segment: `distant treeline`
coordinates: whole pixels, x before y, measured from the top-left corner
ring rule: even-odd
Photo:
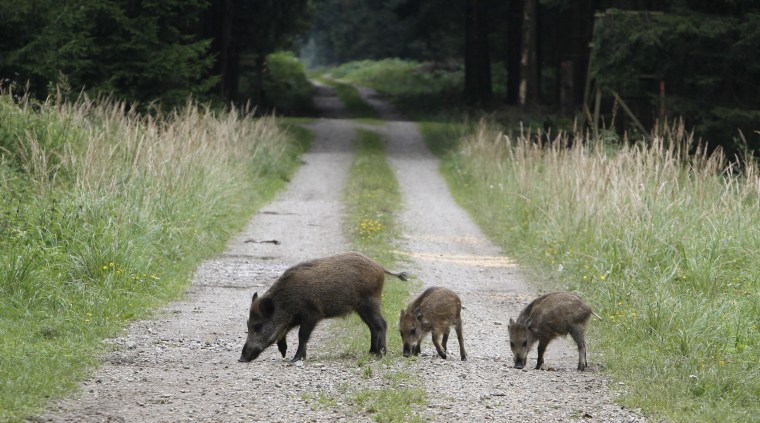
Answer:
[[[82,90],[143,102],[179,103],[189,96],[266,105],[274,101],[265,89],[270,68],[266,57],[277,50],[297,50],[309,66],[329,66],[355,60],[395,57],[428,63],[420,72],[448,70],[462,74],[462,102],[488,108],[508,104],[570,117],[588,118],[593,113],[598,91],[600,122],[626,129],[638,120],[646,128],[663,119],[681,117],[702,136],[729,149],[729,155],[760,146],[760,21],[760,0],[285,0],[39,0],[24,2],[0,0],[0,76],[4,88],[11,84],[43,97],[61,87],[76,95]]]
[[[91,94],[105,94],[121,99],[146,103],[157,100],[164,104],[182,104],[190,95],[202,99],[214,98],[229,101],[262,100],[266,56],[278,50],[292,48],[296,35],[307,31],[312,2],[306,0],[270,1],[220,0],[40,0],[30,1],[0,0],[0,81],[5,89],[13,88],[42,98],[61,89],[75,96],[83,90]],[[239,93],[240,80],[251,92]]]
[[[389,56],[430,62],[429,70],[453,69],[464,70],[464,96],[471,103],[520,106],[525,109],[587,119],[593,114],[597,87],[600,93],[600,125],[622,129],[636,128],[631,114],[648,130],[657,121],[685,117],[687,127],[696,129],[698,136],[726,148],[729,156],[760,148],[760,30],[760,1],[754,0],[430,0],[317,0],[312,29],[302,50],[302,57],[309,66],[322,66],[362,59],[381,59]],[[615,95],[632,111],[628,114]]]

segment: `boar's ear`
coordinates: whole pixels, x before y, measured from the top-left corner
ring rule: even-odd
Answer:
[[[260,300],[259,310],[261,311],[263,317],[267,318],[271,317],[274,312],[275,305],[272,299],[267,297]]]
[[[255,300],[259,297],[258,296],[256,291],[253,295],[252,299],[252,303],[256,301]]]
[[[423,314],[420,307],[417,307],[414,311],[415,316],[417,320],[422,320],[423,318]]]

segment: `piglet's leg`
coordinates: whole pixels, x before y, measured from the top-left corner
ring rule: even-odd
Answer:
[[[575,326],[570,330],[570,334],[576,343],[578,349],[579,357],[577,370],[581,371],[585,370],[587,366],[586,353],[586,348],[584,332],[583,328]]]
[[[437,351],[439,355],[442,359],[446,359],[447,357],[446,351],[443,349],[440,343],[440,338],[441,334],[437,333],[438,332],[433,331],[432,338],[432,340]]]

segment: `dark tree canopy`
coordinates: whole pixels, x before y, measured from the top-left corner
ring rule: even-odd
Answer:
[[[308,28],[311,6],[310,0],[73,0],[69,1],[41,0],[28,1],[0,0],[0,78],[22,86],[28,85],[33,94],[44,98],[56,85],[70,87],[76,95],[81,89],[91,93],[103,93],[133,101],[148,102],[158,99],[170,103],[182,102],[190,95],[202,98],[214,93],[229,101],[237,99],[237,82],[240,77],[240,61],[243,54],[251,54],[262,64],[256,69],[263,72],[263,57],[279,49],[291,48],[299,35]]]
[[[674,8],[666,13],[627,13],[617,10],[611,10],[597,20],[592,73],[600,86],[606,89],[616,89],[626,93],[642,93],[650,98],[650,103],[658,103],[657,92],[651,89],[651,80],[661,81],[665,91],[663,106],[668,116],[685,116],[688,125],[695,126],[699,135],[728,149],[729,154],[740,154],[744,148],[737,129],[741,130],[753,149],[760,145],[760,98],[760,7],[749,7],[748,2],[687,2],[691,7]],[[715,3],[724,3],[722,7],[716,7]]]
[[[216,81],[207,74],[213,59],[207,54],[209,42],[195,36],[199,13],[205,6],[204,0],[158,0],[154,1],[78,0],[63,2],[45,0],[30,2],[13,2],[12,7],[6,4],[0,17],[1,51],[0,73],[5,77],[23,85],[28,80],[34,92],[45,92],[49,84],[62,84],[77,90],[106,93],[131,100],[150,101],[159,97],[171,102],[181,101],[190,94],[204,94]]]
[[[323,66],[364,59],[402,58],[425,62],[420,71],[461,73],[462,97],[448,96],[451,101],[467,100],[478,107],[497,107],[505,103],[572,118],[583,117],[594,87],[621,94],[642,122],[650,126],[663,110],[669,118],[683,116],[698,135],[738,152],[743,148],[737,127],[753,148],[760,149],[760,111],[760,0],[225,0],[0,0],[0,79],[6,88],[11,81],[22,88],[28,81],[31,93],[43,98],[59,86],[70,87],[71,93],[102,93],[137,102],[182,102],[188,95],[242,102],[251,100],[261,107],[278,103],[267,96],[287,93],[286,85],[273,80],[266,60],[274,51],[301,48],[301,58],[309,65]],[[279,55],[275,71],[293,64],[288,55]],[[614,109],[607,95],[606,111]]]

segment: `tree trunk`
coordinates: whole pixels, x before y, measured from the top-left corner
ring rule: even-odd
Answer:
[[[477,74],[476,70],[477,62],[476,55],[477,51],[475,30],[476,24],[475,20],[474,7],[473,3],[477,2],[477,0],[467,0],[465,16],[466,21],[465,26],[465,67],[464,71],[465,75],[465,97],[468,102],[473,102],[477,100]]]
[[[521,43],[522,17],[522,0],[509,0],[507,23],[507,43],[506,62],[507,66],[506,95],[506,100],[508,104],[514,105],[518,104],[518,96],[520,80],[520,65]]]
[[[487,18],[488,10],[488,0],[468,0],[466,9],[465,50],[465,96],[470,104],[483,104],[490,101],[492,94]]]
[[[238,96],[239,64],[240,59],[238,45],[233,32],[235,25],[235,18],[237,14],[236,0],[223,0],[223,7],[222,29],[221,40],[221,50],[220,55],[221,69],[220,94],[229,101],[235,101]]]
[[[265,103],[264,80],[264,76],[266,65],[266,56],[262,53],[258,53],[255,58],[255,81],[253,89],[253,96],[252,101],[254,105],[261,106],[265,106],[264,101]]]
[[[478,63],[478,97],[481,103],[487,103],[491,100],[492,94],[492,84],[491,71],[490,50],[488,40],[488,0],[478,0],[476,6],[477,24],[477,45],[479,46]]]
[[[569,117],[573,117],[575,103],[574,98],[575,89],[574,68],[574,62],[571,60],[566,60],[561,62],[559,76],[559,85],[560,91],[559,95],[560,103],[560,108],[562,116]]]
[[[212,71],[212,75],[219,75],[219,81],[215,89],[216,93],[226,100],[231,101],[236,100],[238,93],[239,65],[239,50],[236,33],[238,26],[239,0],[214,0],[204,14],[201,32],[201,39],[211,39],[210,53],[216,57]]]
[[[536,23],[537,19],[537,6],[538,0],[525,0],[523,11],[522,34],[522,41],[520,65],[519,104],[523,107],[531,107],[538,104],[538,75],[536,31],[537,27]]]

